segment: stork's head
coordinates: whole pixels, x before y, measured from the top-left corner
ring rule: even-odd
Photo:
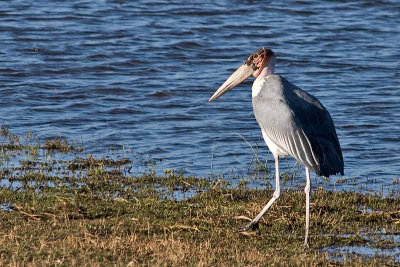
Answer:
[[[249,56],[245,63],[236,70],[223,84],[213,95],[209,100],[210,102],[229,91],[236,86],[251,76],[258,78],[258,77],[262,78],[270,74],[274,74],[275,60],[275,55],[273,51],[267,48],[260,48]]]

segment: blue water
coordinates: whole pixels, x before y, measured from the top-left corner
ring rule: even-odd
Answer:
[[[180,1],[29,1],[2,1],[0,18],[0,124],[16,134],[24,135],[31,130],[42,138],[57,136],[96,144],[97,153],[102,154],[108,145],[118,145],[139,171],[146,160],[155,162],[158,174],[165,168],[179,169],[184,167],[185,173],[201,176],[213,173],[237,173],[245,176],[253,157],[251,149],[236,133],[242,134],[254,147],[260,140],[260,131],[252,113],[251,98],[251,79],[214,102],[208,103],[208,99],[226,78],[255,50],[264,46],[273,49],[277,56],[276,72],[320,99],[333,117],[344,154],[345,170],[344,183],[334,183],[335,189],[353,190],[352,181],[368,185],[367,191],[376,191],[393,186],[393,180],[400,176],[400,48],[400,1],[281,1],[261,3],[256,1]],[[272,157],[262,140],[259,145],[259,157],[273,168]],[[288,160],[281,168],[293,168],[294,160]]]

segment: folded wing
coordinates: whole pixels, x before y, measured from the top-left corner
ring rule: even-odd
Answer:
[[[253,108],[256,119],[264,132],[281,150],[292,156],[307,167],[312,170],[318,175],[327,176],[338,173],[344,174],[344,167],[342,153],[333,122],[329,113],[323,105],[313,96],[300,89],[279,75],[270,75],[262,82],[262,88],[257,96],[253,96]]]

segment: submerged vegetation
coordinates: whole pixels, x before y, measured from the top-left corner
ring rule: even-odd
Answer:
[[[131,174],[132,162],[118,155],[114,157],[99,157],[85,153],[84,147],[60,138],[48,139],[42,144],[30,133],[25,139],[13,135],[5,129],[1,129],[2,140],[0,144],[0,171],[2,179],[0,185],[0,265],[88,265],[92,266],[103,265],[144,266],[153,265],[180,266],[185,265],[213,266],[302,265],[361,265],[365,266],[400,265],[400,250],[398,246],[400,239],[400,194],[387,197],[350,192],[333,192],[319,188],[314,191],[311,198],[310,249],[300,248],[304,237],[305,211],[304,192],[287,189],[260,221],[261,236],[254,232],[236,233],[236,229],[255,216],[271,196],[273,191],[269,188],[264,190],[248,188],[244,181],[233,187],[229,180],[219,177],[198,178],[185,176],[183,172],[167,169],[162,176],[153,173]],[[56,153],[61,153],[61,159],[54,159]]]

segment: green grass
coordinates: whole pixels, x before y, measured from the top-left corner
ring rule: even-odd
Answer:
[[[26,140],[11,138],[7,130],[0,151],[1,165],[2,181],[0,189],[0,265],[33,266],[53,265],[106,266],[110,265],[125,266],[269,266],[311,266],[348,265],[365,266],[400,265],[400,252],[398,245],[400,234],[400,195],[395,193],[390,197],[349,192],[335,192],[318,189],[312,193],[311,202],[310,248],[302,249],[305,221],[305,197],[302,191],[286,190],[260,221],[261,236],[253,232],[237,233],[236,229],[247,222],[246,218],[253,218],[272,196],[273,191],[247,188],[246,183],[240,183],[236,188],[222,178],[207,178],[189,177],[168,168],[161,177],[152,172],[133,176],[128,171],[133,163],[123,158],[115,159],[85,155],[83,148],[75,149],[72,143],[58,140],[48,141],[61,144],[60,148],[51,148],[47,145],[31,144]],[[75,158],[66,160],[47,160],[47,153],[73,154]],[[347,252],[345,248],[365,248],[376,252],[372,254]],[[19,157],[18,164],[9,163]],[[32,149],[36,149],[36,154],[32,156]]]

